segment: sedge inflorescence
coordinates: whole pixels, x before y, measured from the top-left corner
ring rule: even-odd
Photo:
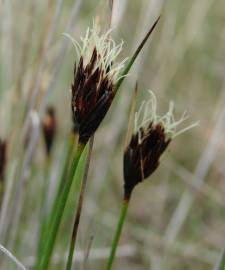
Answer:
[[[124,67],[125,59],[121,62],[117,62],[117,58],[121,51],[123,46],[123,42],[116,44],[115,42],[110,36],[112,29],[101,35],[101,28],[95,23],[93,23],[93,29],[87,29],[86,34],[81,40],[81,44],[75,40],[70,35],[66,34],[74,44],[79,60],[78,65],[75,64],[74,71],[74,80],[72,86],[72,100],[71,102],[74,130],[79,133],[79,141],[82,143],[86,143],[96,130],[105,116],[111,104],[116,92],[115,85],[117,81],[121,78],[121,71]]]
[[[166,149],[173,138],[180,134],[197,125],[197,122],[182,129],[178,130],[178,126],[188,118],[185,112],[179,120],[175,120],[173,112],[174,108],[174,103],[170,103],[168,112],[162,116],[157,115],[157,101],[153,92],[149,90],[150,98],[148,101],[144,101],[141,106],[139,111],[135,114],[134,129],[131,139],[124,153],[124,198],[128,200],[134,187],[144,179],[151,175],[158,167],[160,158],[163,153]]]

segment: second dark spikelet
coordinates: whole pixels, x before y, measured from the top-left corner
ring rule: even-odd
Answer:
[[[72,86],[72,98],[71,102],[74,132],[78,132],[79,136],[79,142],[85,144],[95,132],[105,116],[111,104],[115,94],[115,85],[120,77],[120,72],[124,65],[125,60],[120,63],[116,63],[116,59],[122,49],[122,42],[117,46],[110,36],[111,30],[104,34],[100,34],[100,28],[94,23],[93,28],[88,30],[84,39],[83,37],[81,46],[68,35],[67,35],[72,41],[76,48],[79,58],[78,66],[75,65],[74,70],[74,80]]]
[[[47,155],[51,155],[50,154],[54,140],[56,133],[56,124],[55,111],[53,107],[49,106],[46,111],[44,117],[42,124],[42,128],[43,132],[45,145],[46,147],[46,151]]]
[[[4,141],[0,139],[0,181],[3,181],[4,179],[5,173],[6,163],[6,159],[7,145],[6,141]]]
[[[177,122],[175,119],[173,113],[173,103],[170,103],[168,112],[163,116],[158,116],[156,112],[156,105],[157,103],[156,98],[153,92],[149,91],[151,96],[149,100],[141,105],[140,111],[135,114],[135,123],[134,132],[129,143],[124,152],[124,199],[128,201],[134,188],[134,187],[152,174],[157,168],[159,166],[160,158],[173,138],[198,124],[196,123],[184,128],[177,132],[177,126],[181,124],[186,118],[185,113]]]
[[[159,164],[160,157],[167,147],[171,140],[166,138],[164,131],[164,129],[160,124],[154,125],[151,123],[146,131],[142,127],[136,134],[132,136],[130,143],[125,150],[124,155],[124,199],[128,200],[134,187],[144,179],[151,175],[157,168]]]

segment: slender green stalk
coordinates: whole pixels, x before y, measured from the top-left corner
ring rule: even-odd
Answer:
[[[113,242],[112,243],[110,255],[108,260],[106,270],[111,270],[112,268],[112,266],[116,252],[116,251],[121,234],[124,222],[125,222],[125,220],[128,208],[129,202],[129,200],[123,200],[123,201],[119,218],[118,222],[114,236]]]
[[[57,207],[59,201],[59,197],[61,196],[64,185],[66,180],[68,176],[68,166],[69,168],[72,161],[72,159],[73,151],[76,138],[76,136],[73,132],[69,137],[68,140],[65,153],[64,162],[62,171],[58,185],[51,210],[50,216],[48,220],[48,226],[50,226],[50,222],[52,222],[54,218],[54,217]]]
[[[58,202],[56,211],[52,222],[51,223],[50,229],[47,234],[48,234],[48,237],[46,245],[43,250],[42,257],[39,269],[43,270],[47,270],[50,262],[57,234],[60,224],[65,207],[69,193],[78,164],[83,151],[85,147],[85,144],[78,144],[70,169],[68,179],[65,181],[63,189],[61,192],[61,196],[58,198]]]
[[[44,224],[42,224],[42,227],[40,233],[38,242],[38,246],[36,262],[36,269],[40,269],[38,267],[38,263],[40,263],[41,257],[42,252],[44,248],[46,240],[47,229],[51,227],[51,222],[53,221],[54,215],[55,215],[60,195],[61,195],[64,183],[68,173],[68,163],[69,165],[72,158],[73,151],[76,137],[74,133],[71,133],[68,139],[67,143],[63,160],[64,160],[62,171],[60,177],[59,182],[56,193],[54,197],[53,203],[51,207],[51,210],[48,216],[47,214],[44,221],[43,219]],[[43,197],[41,201],[45,200]]]
[[[82,209],[83,202],[85,190],[86,189],[87,179],[90,162],[93,145],[94,137],[92,136],[90,140],[88,154],[85,167],[85,171],[83,177],[80,191],[79,195],[78,204],[76,211],[76,214],[74,222],[73,231],[72,233],[68,257],[67,262],[66,270],[71,270],[72,267],[73,257],[77,235]]]
[[[40,209],[40,219],[39,236],[37,250],[37,259],[40,258],[41,253],[44,242],[44,237],[41,236],[45,234],[45,233],[47,222],[47,204],[46,206],[47,193],[49,185],[49,167],[51,159],[51,156],[47,156],[47,159],[45,163],[45,175],[41,194]]]
[[[215,270],[224,270],[225,268],[225,248],[222,253],[218,264],[215,268]]]

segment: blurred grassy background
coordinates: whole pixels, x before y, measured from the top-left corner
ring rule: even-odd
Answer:
[[[130,56],[157,16],[161,14],[161,19],[153,35],[132,69],[103,124],[96,134],[94,148],[88,180],[88,185],[79,233],[79,249],[86,252],[91,242],[91,251],[86,269],[103,269],[117,221],[122,193],[122,157],[131,95],[136,81],[139,83],[139,102],[148,97],[147,89],[154,90],[158,98],[158,107],[160,112],[166,112],[170,100],[174,100],[178,118],[186,109],[190,115],[190,123],[199,120],[199,126],[174,140],[162,160],[161,165],[155,174],[136,189],[133,195],[117,258],[113,269],[152,269],[156,270],[189,269],[207,270],[213,268],[225,243],[225,169],[224,165],[225,95],[224,66],[225,62],[224,1],[200,0],[196,1],[162,0],[114,0],[112,16],[113,35],[117,41],[124,40],[124,49],[122,57]],[[6,184],[5,213],[1,213],[0,226],[0,243],[10,250],[26,265],[31,266],[36,247],[39,212],[45,155],[43,141],[38,131],[38,120],[42,115],[47,104],[54,105],[57,113],[58,129],[52,161],[50,198],[51,198],[60,168],[65,141],[71,127],[70,102],[70,85],[72,81],[75,52],[70,43],[61,34],[66,31],[78,39],[92,23],[93,18],[98,17],[104,30],[110,25],[111,12],[108,1],[85,0],[69,1],[58,0],[20,1],[0,1],[0,137],[8,141],[8,156]],[[56,257],[51,269],[63,269],[63,255],[66,251],[68,244],[74,212],[73,207],[77,187],[74,186],[55,251]],[[23,145],[25,129],[32,130],[31,135],[39,139],[26,149]],[[5,269],[16,269],[8,259],[4,258]],[[79,268],[84,270],[80,252],[75,258],[79,262]],[[24,111],[33,112],[32,121],[28,121],[30,116],[23,117]],[[20,191],[17,198],[15,194],[18,186]],[[16,209],[12,206],[16,199]]]

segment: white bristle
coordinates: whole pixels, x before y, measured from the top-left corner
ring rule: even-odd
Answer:
[[[105,76],[107,76],[115,83],[121,78],[120,75],[121,71],[124,67],[124,65],[127,60],[127,58],[121,61],[122,62],[117,62],[117,56],[121,53],[123,46],[123,40],[117,45],[114,40],[110,37],[112,30],[113,29],[109,29],[105,34],[101,34],[101,30],[97,23],[93,22],[93,25],[92,29],[88,28],[84,37],[81,37],[81,43],[77,42],[73,37],[66,33],[63,35],[71,40],[76,50],[78,58],[83,57],[85,67],[90,61],[94,48],[96,48],[98,56],[98,60],[96,63],[94,70],[99,67],[103,70]]]
[[[164,129],[164,131],[167,137],[172,139],[173,138],[194,127],[198,125],[198,122],[192,124],[179,130],[177,129],[179,125],[185,121],[188,117],[185,111],[184,113],[183,113],[179,120],[175,120],[174,113],[173,114],[174,108],[174,103],[170,102],[168,111],[165,115],[161,116],[157,115],[157,100],[155,95],[153,91],[149,90],[150,98],[148,101],[143,101],[138,112],[136,112],[135,116],[134,131],[135,133],[139,132],[139,131],[141,127],[145,129],[147,129],[150,123],[154,125],[160,124]]]

